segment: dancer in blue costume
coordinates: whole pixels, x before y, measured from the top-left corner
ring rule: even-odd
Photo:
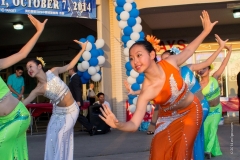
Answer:
[[[203,119],[202,124],[206,118],[208,114],[209,110],[209,106],[208,102],[202,93],[200,84],[199,83],[195,77],[193,72],[211,65],[212,61],[213,62],[224,47],[227,41],[222,41],[218,35],[215,35],[216,39],[219,44],[219,48],[205,61],[197,64],[192,64],[184,65],[184,66],[180,68],[181,75],[186,83],[187,83],[189,90],[197,96],[201,102],[201,104],[203,108]],[[203,125],[202,125],[194,143],[194,160],[204,160],[204,129]],[[170,50],[165,51],[162,55],[162,59],[166,59],[168,56],[173,55],[180,53],[180,52],[177,48],[173,48]]]

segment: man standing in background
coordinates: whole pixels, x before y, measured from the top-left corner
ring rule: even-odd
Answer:
[[[94,91],[94,84],[92,83],[90,83],[89,88],[87,91],[87,98],[89,101],[91,106],[92,105],[94,104],[96,95]]]
[[[24,78],[22,77],[23,71],[23,67],[21,66],[17,66],[17,67],[14,74],[10,75],[8,78],[7,83],[9,88],[12,93],[12,95],[18,99],[18,100],[22,100],[24,92],[24,86],[25,86],[24,82]]]
[[[77,72],[77,68],[75,65],[75,67],[69,70],[68,69],[68,73],[70,77],[69,88],[73,96],[73,97],[79,106],[79,107],[83,106],[82,91],[82,83],[80,78],[76,72]],[[79,116],[77,120],[79,122],[86,128],[90,135],[90,136],[94,135],[96,131],[96,127],[92,125],[92,124],[88,122],[88,119],[81,114],[79,114]]]

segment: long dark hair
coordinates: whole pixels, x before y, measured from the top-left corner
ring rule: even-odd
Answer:
[[[139,45],[144,47],[146,51],[150,52],[149,53],[153,51],[154,51],[155,55],[154,61],[157,62],[156,53],[156,52],[151,43],[145,40],[143,41],[138,41],[131,46],[129,50],[130,53],[130,51],[134,46]]]
[[[175,53],[170,50],[167,50],[163,52],[162,55],[164,54],[177,55]]]

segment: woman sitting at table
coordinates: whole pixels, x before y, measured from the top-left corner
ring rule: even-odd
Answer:
[[[14,97],[12,95],[8,87],[0,76],[0,154],[1,160],[11,160],[15,159],[20,160],[28,160],[28,152],[26,136],[26,131],[29,126],[30,122],[30,116],[28,111],[21,101]],[[46,19],[42,24],[35,18],[31,15],[27,16],[35,27],[37,31],[34,35],[20,51],[8,57],[0,59],[0,70],[5,69],[17,63],[27,57],[30,52],[36,43],[42,32],[47,21]]]
[[[50,99],[53,104],[53,113],[49,122],[47,130],[46,142],[45,149],[45,160],[57,160],[61,159],[72,160],[73,158],[73,128],[75,124],[79,114],[79,107],[72,95],[67,85],[60,79],[58,75],[65,72],[74,67],[80,58],[85,49],[88,42],[82,43],[76,40],[73,40],[81,46],[81,50],[69,64],[62,67],[55,67],[45,73],[43,70],[45,64],[42,58],[37,57],[37,59],[31,60],[26,65],[28,73],[30,77],[37,77],[38,83],[36,87],[24,101],[23,104],[27,105],[39,95],[42,95]]]

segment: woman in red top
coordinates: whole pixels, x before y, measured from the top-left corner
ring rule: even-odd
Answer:
[[[176,160],[191,159],[194,141],[201,125],[202,117],[202,108],[198,98],[191,93],[188,89],[187,86],[181,76],[179,70],[179,66],[185,62],[194,52],[208,34],[209,34],[213,27],[218,22],[211,23],[210,19],[207,12],[203,10],[201,18],[204,29],[200,35],[194,40],[178,55],[171,56],[166,59],[156,63],[156,53],[151,43],[144,41],[135,42],[129,50],[130,56],[130,62],[134,70],[140,73],[144,72],[145,77],[140,94],[138,98],[136,111],[130,121],[126,122],[119,122],[111,111],[105,106],[102,112],[103,116],[99,115],[107,124],[113,128],[116,128],[123,131],[136,131],[138,128],[144,116],[148,102],[154,99],[155,103],[160,105],[159,112],[159,116],[155,133],[152,141],[150,153],[150,160],[167,160],[172,159]]]

